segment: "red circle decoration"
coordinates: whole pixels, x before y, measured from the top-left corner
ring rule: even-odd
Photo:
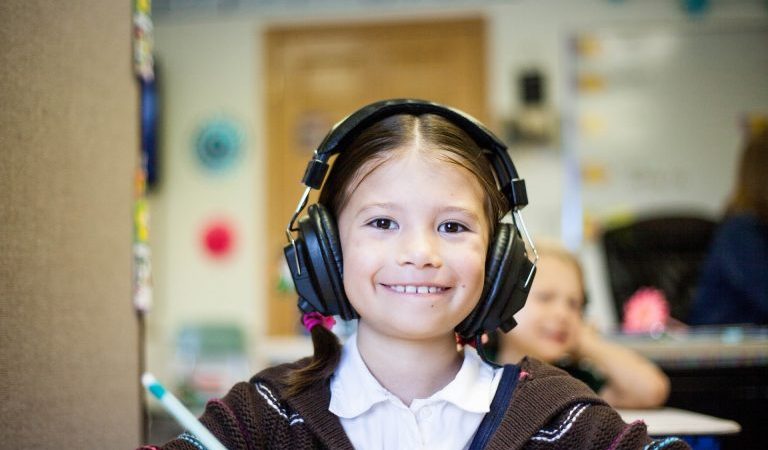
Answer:
[[[225,257],[231,253],[234,246],[234,232],[231,225],[225,221],[213,221],[204,228],[203,237],[203,241],[204,247],[210,257],[221,258]]]

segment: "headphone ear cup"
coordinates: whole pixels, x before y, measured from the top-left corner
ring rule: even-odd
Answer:
[[[343,283],[343,258],[335,218],[322,204],[312,204],[308,209],[308,217],[300,223],[300,229],[303,235],[310,263],[310,270],[313,274],[322,301],[327,307],[327,311],[319,311],[326,315],[340,315],[345,321],[358,317],[346,296]]]
[[[457,326],[456,330],[463,338],[471,338],[486,332],[491,332],[500,327],[506,332],[516,325],[513,316],[524,304],[530,284],[525,284],[533,265],[528,259],[524,243],[514,225],[509,223],[498,223],[494,239],[491,243],[486,259],[485,278],[483,293],[477,305],[464,321]]]

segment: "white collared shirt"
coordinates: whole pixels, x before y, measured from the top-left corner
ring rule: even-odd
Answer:
[[[410,406],[406,406],[401,400],[381,386],[370,372],[359,354],[355,334],[348,339],[343,349],[339,365],[331,380],[331,398],[329,410],[340,418],[340,422],[354,447],[361,450],[380,449],[404,450],[427,449],[467,449],[481,421],[488,411],[503,372],[483,362],[473,348],[465,346],[463,363],[455,378],[445,387],[426,399],[414,399]]]

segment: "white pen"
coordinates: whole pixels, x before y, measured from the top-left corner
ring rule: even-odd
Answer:
[[[227,450],[225,446],[201,423],[197,419],[174,395],[163,387],[152,374],[145,372],[142,376],[141,380],[146,389],[156,397],[165,408],[174,418],[179,423],[189,432],[193,434],[208,450]]]

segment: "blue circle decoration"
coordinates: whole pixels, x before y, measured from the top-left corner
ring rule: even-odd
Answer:
[[[685,11],[691,16],[701,16],[709,10],[710,6],[710,0],[682,0],[682,4]]]
[[[200,128],[195,140],[195,152],[199,161],[205,169],[214,172],[223,172],[234,167],[242,151],[243,134],[239,126],[230,119],[218,118],[209,121]]]

